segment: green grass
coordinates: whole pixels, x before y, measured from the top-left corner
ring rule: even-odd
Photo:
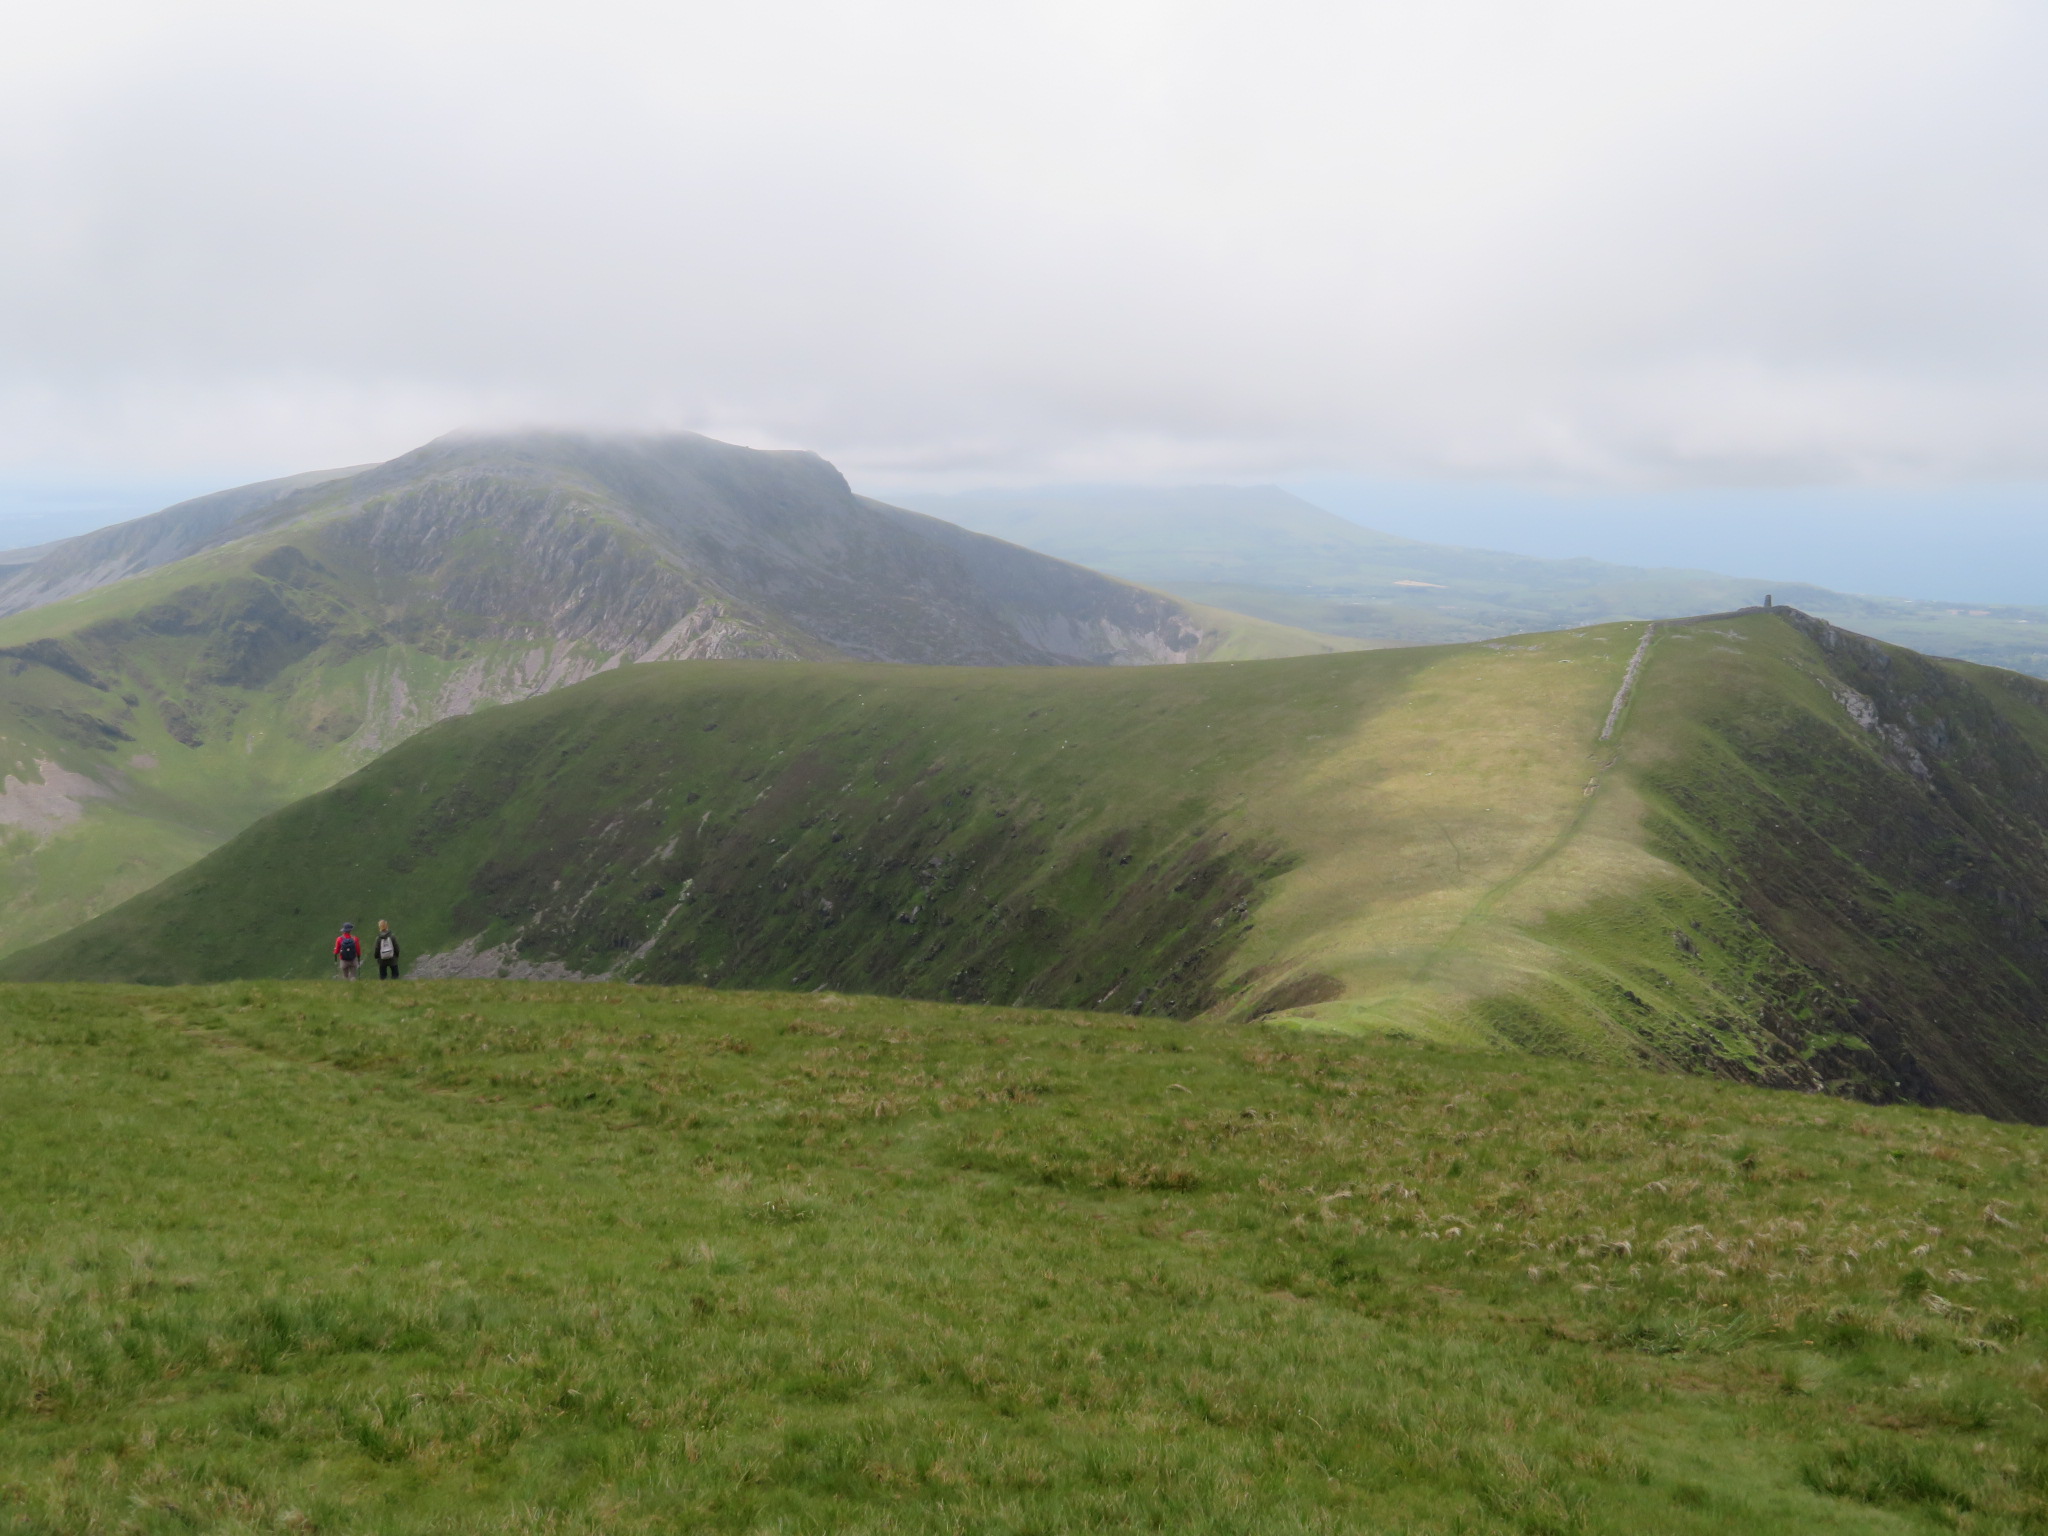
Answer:
[[[1343,995],[1373,1023],[1488,1039],[1460,1010],[1520,976],[1524,914],[1489,915],[1539,865],[1543,899],[1570,904],[1682,876],[1645,855],[1628,815],[1587,828],[1589,751],[1638,630],[1622,626],[1498,647],[1415,649],[1231,665],[1135,669],[954,669],[732,662],[634,666],[536,701],[437,726],[328,793],[290,807],[144,897],[6,966],[13,979],[127,979],[168,982],[318,973],[333,922],[391,916],[417,954],[513,942],[522,960],[647,981],[841,988],[984,1001],[1242,1016]],[[1578,1019],[1571,1030],[1610,1055],[1621,1037]]]
[[[769,583],[744,561],[720,574],[705,562],[760,532],[730,502],[754,473],[776,473],[764,455],[719,493],[695,482],[652,492],[628,473],[608,490],[592,474],[591,449],[561,442],[481,449],[487,474],[353,477],[310,491],[224,545],[64,601],[0,617],[0,833],[0,951],[3,955],[49,938],[150,887],[272,810],[329,785],[423,726],[648,653],[699,603],[697,641],[727,656],[833,657],[845,653],[940,661],[1047,660],[1023,635],[1036,623],[1097,625],[1103,654],[1158,656],[1131,635],[1203,637],[1191,654],[1228,660],[1356,649],[1358,644],[1177,602],[1017,551],[984,546],[1001,568],[971,579],[943,538],[838,504],[821,481],[799,498],[808,520],[772,535],[781,574]],[[15,785],[45,785],[44,763],[94,783],[61,825],[23,814]],[[852,514],[870,542],[839,548]]]
[[[487,953],[470,975],[541,966],[638,982],[809,988],[1230,1020],[1282,1014],[1328,1027],[1495,1045],[2048,1121],[2048,792],[2048,691],[2029,679],[1911,656],[1794,617],[1758,614],[1659,630],[1616,736],[1598,736],[1643,626],[1615,625],[1495,643],[1175,668],[927,668],[751,662],[642,665],[424,732],[333,789],[294,804],[127,905],[0,964],[6,979],[180,982],[319,974],[337,922],[391,918],[415,957]]]
[[[398,645],[374,655],[318,653],[263,688],[191,684],[184,674],[199,667],[197,639],[151,648],[131,644],[100,658],[106,689],[95,689],[44,668],[27,668],[0,685],[0,772],[23,782],[42,781],[44,761],[94,779],[103,791],[80,802],[76,818],[50,835],[14,829],[0,847],[0,953],[47,939],[156,884],[236,834],[261,815],[328,786],[427,721],[418,714],[364,721],[365,699],[435,699],[465,661],[494,674],[511,670],[530,648],[478,643],[458,658]],[[190,742],[173,735],[156,704],[160,698],[182,699]],[[4,621],[19,629],[34,613]]]
[[[49,938],[160,882],[270,811],[334,782],[431,719],[431,705],[468,665],[483,676],[485,696],[535,648],[530,642],[501,643],[442,624],[399,644],[375,631],[390,615],[374,594],[339,584],[294,586],[251,574],[270,545],[242,541],[51,606],[0,617],[0,773],[22,783],[40,782],[47,762],[99,785],[60,828],[11,829],[0,847],[0,954]],[[308,628],[272,655],[269,632],[290,619]],[[577,658],[584,669],[600,664],[603,652],[593,646]],[[564,643],[549,648],[551,662],[577,652]]]
[[[1190,614],[1209,636],[1194,657],[1201,662],[1257,661],[1381,648],[1382,642],[1333,633],[1325,633],[1306,627],[1231,611],[1220,605],[1207,605],[1197,599],[1186,604]]]
[[[195,989],[12,988],[0,995],[0,1414],[0,1519],[19,1532],[490,1531],[2016,1532],[2048,1526],[2042,1130],[1624,1071],[1286,1031],[809,995],[482,983],[275,983]]]

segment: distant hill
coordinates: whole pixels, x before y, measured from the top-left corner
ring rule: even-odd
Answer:
[[[137,519],[31,549],[0,552],[0,617],[56,602],[171,563],[238,536],[229,530],[302,490],[351,477],[375,466],[359,466],[348,469],[318,471],[257,483],[202,496]]]
[[[810,453],[753,451],[690,435],[639,437],[522,434],[447,437],[383,465],[304,475],[229,491],[24,555],[1,571],[0,707],[0,952],[51,934],[160,879],[267,811],[326,784],[438,718],[537,694],[629,662],[720,657],[1038,666],[1175,663],[1207,656],[1294,654],[1356,645],[1190,604],[922,515],[855,496],[832,465]]]
[[[1555,560],[1421,542],[1367,529],[1277,488],[1212,486],[1170,489],[1073,487],[908,496],[906,504],[977,530],[1190,598],[1280,622],[1381,643],[1431,643],[1476,639],[1554,627],[1722,610],[1758,602],[1765,594],[1836,623],[1915,649],[2048,676],[2048,609],[1856,596],[1797,582],[1619,565],[1589,559]]]
[[[434,726],[331,789],[278,812],[153,891],[0,967],[4,979],[190,980],[323,974],[334,923],[393,918],[424,975],[574,976],[832,989],[1222,1019],[1283,1016],[1320,1029],[1383,1030],[2048,1121],[2048,687],[2015,674],[1925,658],[1781,609],[1663,625],[1619,624],[1500,641],[1194,668],[970,670],[717,663],[626,668],[537,700]]]

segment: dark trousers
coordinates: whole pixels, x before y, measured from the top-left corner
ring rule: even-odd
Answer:
[[[379,980],[396,978],[399,973],[399,965],[397,959],[387,959],[379,958]]]

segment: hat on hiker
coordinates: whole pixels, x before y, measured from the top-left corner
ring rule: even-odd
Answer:
[[[344,922],[341,926],[342,931],[347,932],[351,932],[354,926],[352,922]]]

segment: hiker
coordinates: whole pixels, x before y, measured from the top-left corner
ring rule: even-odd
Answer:
[[[334,944],[334,954],[338,964],[341,980],[352,982],[358,978],[361,955],[361,946],[354,933],[353,922],[344,922]]]
[[[397,978],[399,971],[399,946],[387,920],[379,919],[378,930],[372,941],[372,950],[378,964],[380,980]]]

